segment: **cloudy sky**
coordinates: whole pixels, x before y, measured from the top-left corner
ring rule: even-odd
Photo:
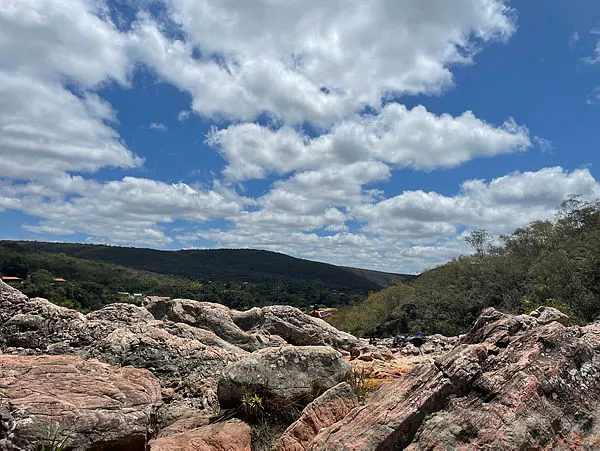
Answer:
[[[2,0],[0,8],[0,238],[106,243],[168,249],[222,247],[261,248],[331,263],[400,272],[419,272],[467,251],[463,236],[478,227],[500,235],[539,218],[551,218],[564,196],[578,194],[587,199],[600,198],[600,2],[593,0],[535,2],[522,0]]]

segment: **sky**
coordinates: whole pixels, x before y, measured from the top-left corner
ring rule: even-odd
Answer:
[[[0,238],[111,244],[162,249],[215,248],[257,248],[330,263],[404,273],[417,273],[470,251],[463,238],[472,231],[484,228],[497,237],[536,220],[553,218],[562,200],[573,194],[587,200],[600,199],[600,2],[593,0],[561,1],[443,0],[3,0],[0,4]]]

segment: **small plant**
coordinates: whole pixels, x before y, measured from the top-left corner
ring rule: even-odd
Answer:
[[[264,410],[263,401],[261,397],[255,393],[247,392],[242,396],[240,409],[241,409],[243,415],[250,420],[255,421],[261,420],[264,414]]]
[[[364,401],[370,391],[368,382],[367,375],[364,368],[359,371],[354,369],[350,376],[349,383],[361,403]]]
[[[68,441],[66,438],[62,440],[56,439],[44,439],[39,441],[36,446],[36,451],[65,451]]]

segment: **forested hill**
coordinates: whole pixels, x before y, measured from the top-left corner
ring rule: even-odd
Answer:
[[[278,281],[294,284],[314,284],[327,288],[353,292],[360,291],[366,293],[371,290],[377,290],[394,282],[411,280],[414,276],[343,267],[296,258],[276,252],[246,249],[224,249],[165,251],[149,249],[73,243],[55,243],[31,241],[3,241],[3,243],[13,243],[25,250],[62,254],[73,257],[125,266],[131,268],[165,274],[177,275],[197,280],[232,281],[246,281],[252,283],[261,283],[269,281]]]

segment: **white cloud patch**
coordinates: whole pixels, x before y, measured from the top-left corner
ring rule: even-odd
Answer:
[[[505,233],[538,217],[548,217],[567,194],[580,193],[588,197],[600,196],[598,184],[587,169],[569,172],[556,168],[512,174],[489,181],[471,180],[463,183],[455,196],[415,190],[388,199],[379,185],[390,181],[398,167],[422,171],[456,167],[470,160],[527,150],[533,143],[543,149],[549,143],[509,118],[502,124],[491,124],[467,111],[459,115],[433,114],[421,105],[411,109],[390,101],[402,94],[438,95],[453,85],[452,68],[474,62],[475,55],[488,43],[507,40],[515,31],[515,14],[503,0],[373,0],[365,3],[336,0],[249,1],[233,0],[170,0],[165,3],[170,25],[141,10],[130,26],[115,27],[102,0],[9,1],[0,10],[0,212],[15,209],[40,219],[25,226],[27,230],[52,235],[85,234],[91,241],[162,246],[174,243],[174,238],[193,244],[199,238],[214,240],[216,246],[265,248],[334,263],[401,271],[418,271],[466,251],[459,228],[487,227],[494,233]],[[116,131],[118,112],[98,94],[105,88],[134,88],[132,73],[141,65],[191,97],[191,105],[176,115],[182,123],[195,113],[216,123],[206,141],[224,157],[227,166],[206,187],[127,176],[100,182],[89,175],[109,166],[128,170],[143,165],[144,149],[131,150]],[[266,193],[257,199],[243,197],[234,190],[235,183],[276,176]],[[175,238],[170,228],[176,220],[193,224]],[[211,230],[196,230],[211,219],[228,224]],[[270,116],[277,129],[248,122]],[[150,130],[166,131],[166,125],[157,122],[147,125]]]
[[[428,0],[375,0],[365,3],[336,0],[312,0],[287,2],[257,1],[173,0],[167,3],[171,19],[180,26],[185,35],[185,41],[173,40],[165,36],[159,25],[147,17],[136,24],[133,42],[137,57],[154,68],[160,76],[192,94],[194,110],[203,115],[250,120],[263,111],[268,111],[292,123],[307,121],[325,125],[359,110],[367,105],[380,109],[382,96],[393,94],[436,94],[453,84],[450,65],[469,64],[482,43],[506,39],[515,29],[512,10],[501,0],[464,0],[443,4]]]
[[[142,159],[131,152],[109,124],[117,119],[111,106],[91,91],[110,80],[125,84],[131,65],[126,51],[127,39],[117,31],[110,22],[99,17],[101,11],[92,9],[99,4],[76,0],[68,2],[44,0],[35,2],[9,2],[0,9],[0,60],[0,102],[2,109],[0,116],[0,176],[20,179],[47,176],[66,171],[78,171],[93,172],[104,166],[130,168],[142,164]],[[70,91],[64,86],[68,82],[73,87]]]
[[[463,183],[458,194],[452,197],[434,192],[407,191],[395,197],[379,200],[357,197],[354,203],[348,201],[343,208],[335,208],[336,200],[328,200],[327,195],[315,196],[311,203],[309,194],[296,206],[293,195],[303,196],[304,187],[299,187],[298,193],[284,191],[285,196],[281,196],[279,184],[259,201],[259,210],[233,218],[234,227],[229,230],[208,230],[177,238],[191,242],[198,238],[213,239],[219,246],[264,248],[344,265],[358,265],[392,271],[418,272],[468,251],[461,228],[469,230],[485,228],[495,235],[510,233],[534,220],[552,217],[560,203],[570,194],[580,194],[583,199],[594,199],[600,197],[600,184],[586,168],[567,172],[558,166],[533,172],[516,172],[487,182],[483,180],[470,180]],[[361,226],[352,231],[345,227],[349,221],[358,221]],[[337,227],[337,231],[326,230],[329,225]]]
[[[13,187],[23,203],[22,211],[43,219],[40,223],[26,226],[29,231],[57,234],[83,233],[98,241],[118,243],[164,245],[173,241],[164,231],[164,225],[177,219],[198,222],[210,219],[238,215],[245,205],[252,204],[252,200],[240,197],[236,193],[217,184],[210,190],[181,183],[170,184],[148,179],[126,177],[122,180],[103,183],[87,180],[80,177],[65,177],[50,186],[35,183]]]
[[[189,110],[181,110],[178,114],[178,116],[177,117],[180,122],[184,122],[185,121],[190,117],[191,113]]]
[[[148,128],[151,130],[153,130],[165,132],[168,130],[167,126],[161,123],[152,122],[149,126]]]
[[[422,106],[411,109],[396,103],[390,103],[377,115],[356,116],[336,124],[328,133],[312,139],[285,125],[277,131],[251,123],[233,125],[221,130],[214,129],[206,139],[209,144],[218,148],[228,163],[223,174],[231,180],[241,180],[266,177],[270,173],[283,174],[297,170],[313,169],[330,164],[350,164],[360,161],[377,160],[398,168],[407,167],[423,170],[457,166],[476,157],[488,157],[523,150],[531,146],[528,130],[510,119],[500,126],[495,127],[475,117],[472,112],[468,111],[459,116],[442,115],[438,116],[429,112]]]

